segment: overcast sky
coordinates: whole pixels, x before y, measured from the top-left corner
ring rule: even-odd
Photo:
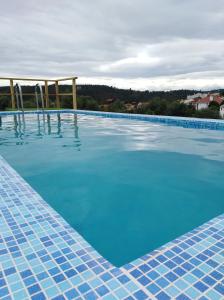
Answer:
[[[30,76],[61,77],[71,75],[77,75],[79,79],[78,83],[98,83],[127,88],[156,90],[184,88],[206,89],[224,87],[224,0],[76,0],[0,0],[0,76]]]

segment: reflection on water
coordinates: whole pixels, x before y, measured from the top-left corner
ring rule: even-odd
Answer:
[[[14,127],[15,137],[21,140],[23,140],[26,128],[25,118],[24,114],[20,115],[20,113],[18,116],[16,115],[13,116],[14,122]]]
[[[57,147],[58,150],[62,147],[74,149],[77,151],[88,149],[109,149],[113,152],[120,151],[131,152],[154,151],[171,152],[194,155],[196,154],[208,159],[224,161],[224,131],[214,131],[202,129],[198,130],[158,124],[136,120],[120,119],[114,119],[91,116],[60,113],[49,114],[48,111],[40,114],[11,115],[2,117],[0,121],[0,145],[8,146],[21,145],[28,145],[35,144],[35,150],[39,147]],[[82,139],[82,145],[80,139],[80,132]]]
[[[37,139],[43,139],[48,137],[57,138],[62,138],[67,137],[65,145],[64,143],[62,147],[74,147],[80,152],[81,142],[79,136],[78,120],[77,115],[71,114],[70,117],[63,120],[60,113],[56,115],[51,115],[47,113],[38,114],[31,118],[29,115],[22,114],[14,115],[2,119],[0,115],[0,129],[3,133],[6,132],[6,137],[0,137],[0,145],[13,145],[11,144],[21,145],[28,144],[35,141]],[[72,136],[67,136],[67,131],[63,129],[63,123],[65,121],[66,125],[71,124],[73,129],[73,131],[69,130],[69,134],[73,133]],[[13,131],[15,140],[10,138],[8,134]]]

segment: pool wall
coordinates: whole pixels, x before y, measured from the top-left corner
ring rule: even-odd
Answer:
[[[224,215],[218,216],[205,224],[182,236],[154,251],[130,263],[118,268],[109,263],[74,230],[59,214],[54,211],[0,155],[0,300],[17,299],[31,299],[35,300],[48,299],[60,300],[67,299],[130,299],[223,299],[224,293]],[[81,111],[83,113],[111,117],[133,117],[133,115],[121,114],[113,114]],[[202,123],[220,123],[224,125],[222,121],[207,121],[203,120]],[[72,110],[52,111],[51,113],[71,112]],[[220,124],[216,124],[213,129],[221,128]]]

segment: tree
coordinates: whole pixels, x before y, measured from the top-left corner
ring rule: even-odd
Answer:
[[[77,102],[78,109],[95,110],[99,110],[99,106],[96,100],[95,100],[88,96],[79,96]]]
[[[9,102],[7,97],[5,96],[0,96],[0,110],[3,111],[9,106]]]
[[[218,110],[219,112],[219,107],[220,107],[218,103],[215,101],[211,101],[209,105],[209,108],[213,110]]]
[[[183,103],[181,103],[177,101],[176,101],[169,104],[167,110],[167,115],[174,116],[181,116],[188,117],[193,115],[195,111],[194,107],[192,106],[188,106]]]
[[[220,118],[219,111],[212,109],[202,109],[204,110],[196,111],[194,115],[194,116],[198,118],[205,118],[218,119]]]
[[[123,102],[119,100],[116,100],[116,101],[109,105],[109,111],[114,112],[125,112],[125,107]]]

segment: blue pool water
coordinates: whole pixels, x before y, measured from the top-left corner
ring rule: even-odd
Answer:
[[[48,116],[25,115],[25,123],[14,116],[3,116],[0,128],[0,153],[31,185],[49,204],[63,216],[71,226],[75,229],[97,250],[114,265],[120,266],[141,256],[218,215],[223,213],[224,207],[223,195],[224,191],[224,131],[216,131],[189,129],[156,124],[142,121],[122,119],[113,119],[91,116],[67,114],[53,115]]]

